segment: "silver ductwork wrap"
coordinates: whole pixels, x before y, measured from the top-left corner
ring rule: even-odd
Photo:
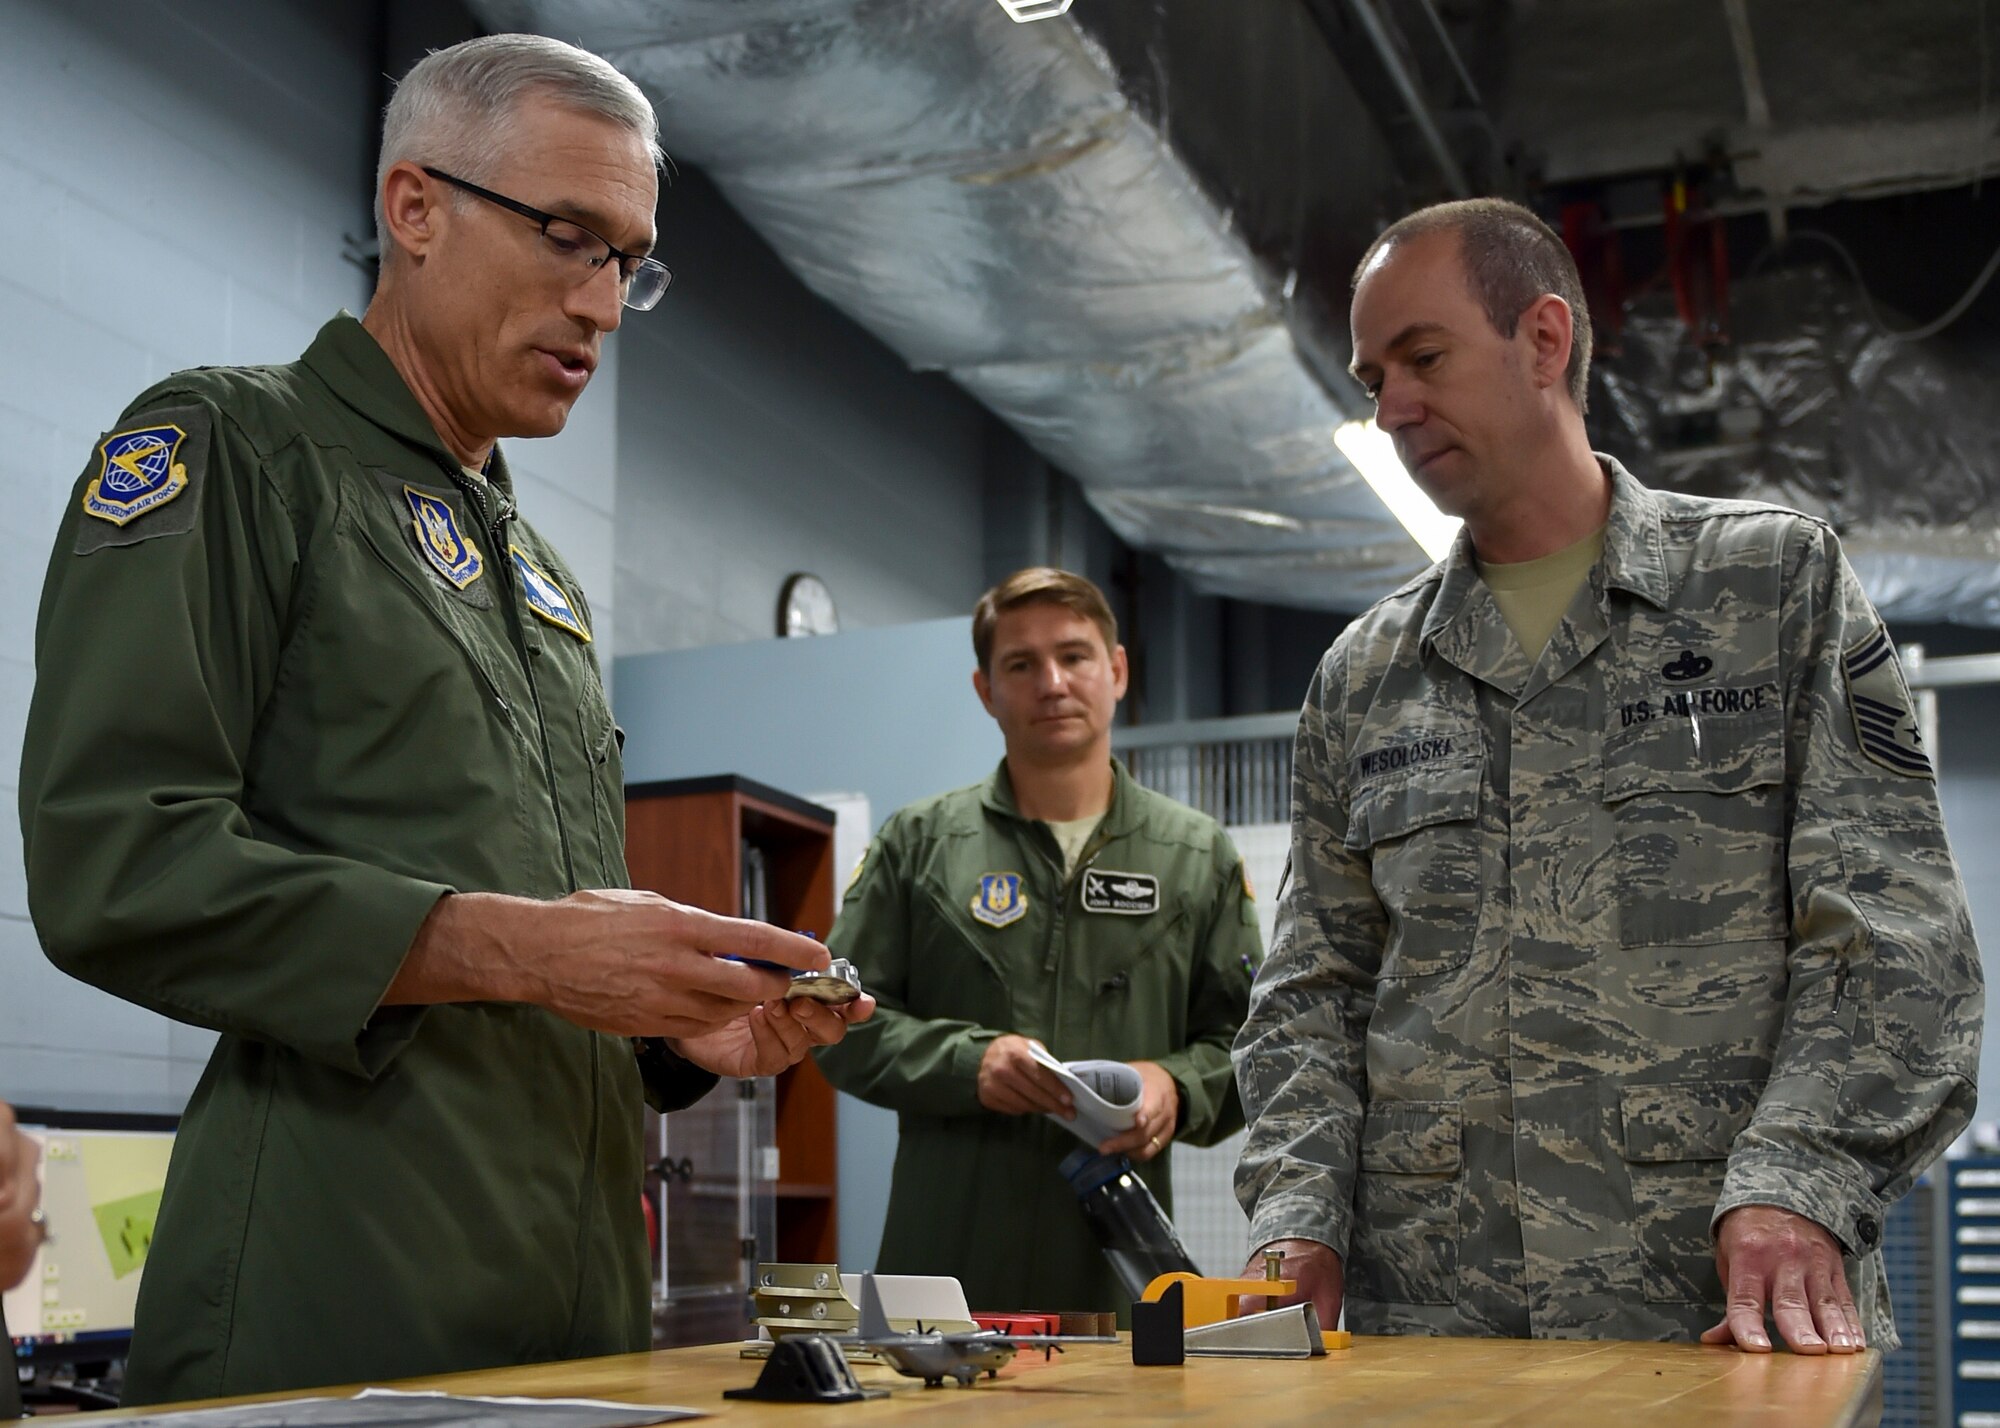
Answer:
[[[1880,613],[1892,621],[2000,625],[2000,384],[1995,353],[1901,342],[1878,327],[1853,282],[1835,270],[1814,265],[1740,279],[1731,290],[1732,343],[1711,365],[1689,345],[1669,299],[1648,299],[1630,316],[1618,352],[1596,366],[1590,422],[1595,443],[1619,456],[1645,484],[1703,494],[1766,500],[1820,516],[1833,525]]]
[[[915,367],[946,371],[1070,476],[1123,540],[1163,556],[1201,591],[1293,606],[1359,611],[1428,563],[1331,441],[1350,396],[1341,377],[1345,266],[1405,197],[1363,105],[1302,17],[1306,7],[1102,7],[1091,15],[1016,25],[993,0],[472,0],[488,25],[554,34],[604,54],[650,94],[670,150],[702,167],[809,287],[880,336]],[[1733,342],[1709,368],[1662,297],[1644,299],[1596,372],[1591,435],[1654,487],[1770,499],[1831,520],[1885,616],[2000,626],[2000,535],[1992,489],[2000,477],[2000,360],[1956,346],[1903,344],[1883,335],[1847,278],[1804,267],[1748,276],[1731,288]],[[1127,92],[1146,94],[1157,124]]]
[[[1314,373],[1286,276],[1263,268],[1161,135],[1126,99],[1107,55],[1070,19],[1017,24],[989,0],[475,0],[488,24],[553,34],[604,54],[652,97],[670,150],[701,166],[808,286],[877,334],[916,368],[944,370],[1079,482],[1090,502],[1128,544],[1159,553],[1203,590],[1299,606],[1358,611],[1424,567],[1428,560],[1331,442],[1347,415]]]

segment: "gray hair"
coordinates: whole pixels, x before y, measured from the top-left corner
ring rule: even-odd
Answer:
[[[1395,222],[1374,240],[1355,269],[1352,286],[1356,285],[1380,252],[1392,246],[1437,232],[1453,232],[1460,238],[1461,258],[1473,296],[1481,305],[1493,329],[1506,339],[1514,337],[1521,314],[1544,294],[1555,294],[1567,304],[1572,315],[1573,339],[1566,374],[1568,392],[1580,414],[1587,412],[1588,376],[1592,352],[1591,320],[1577,264],[1560,237],[1530,209],[1505,199],[1487,197],[1445,202],[1421,209]]]
[[[657,168],[664,160],[655,112],[645,95],[631,80],[598,55],[558,40],[533,34],[498,34],[473,39],[427,54],[400,80],[386,109],[375,191],[375,218],[378,248],[385,261],[391,248],[383,207],[382,184],[391,165],[404,161],[433,165],[470,181],[482,182],[496,167],[511,140],[520,102],[531,95],[544,95],[570,107],[605,118],[643,138]],[[468,201],[454,191],[453,202]]]

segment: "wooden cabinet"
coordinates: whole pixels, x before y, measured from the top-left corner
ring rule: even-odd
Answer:
[[[826,939],[834,918],[834,816],[829,810],[735,775],[631,785],[627,787],[627,859],[633,887],[657,891],[674,900],[732,916],[745,916],[745,848],[761,856],[766,920]],[[835,1093],[809,1057],[776,1080],[775,1143],[777,1148],[776,1257],[783,1261],[834,1262],[837,1258]],[[707,1098],[716,1102],[729,1093],[726,1085]]]

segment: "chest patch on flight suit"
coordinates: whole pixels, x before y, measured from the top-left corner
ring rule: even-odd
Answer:
[[[1893,772],[1910,777],[1935,777],[1921,739],[1918,723],[1886,630],[1878,626],[1873,633],[1842,657],[1850,709],[1860,747],[1869,758]]]
[[[558,582],[533,562],[519,546],[510,546],[510,553],[521,577],[525,594],[532,611],[543,620],[562,629],[588,644],[592,642],[592,636]]]
[[[1158,911],[1160,902],[1159,882],[1156,876],[1143,873],[1090,869],[1085,872],[1082,885],[1082,906],[1089,912],[1136,916],[1148,915]]]
[[[149,412],[144,423],[103,436],[96,452],[96,470],[84,488],[80,506],[90,519],[79,524],[75,548],[79,555],[108,546],[128,545],[159,536],[191,532],[198,514],[196,502],[186,502],[167,514],[161,509],[197,488],[208,456],[208,412],[199,405]]]
[[[1021,876],[1016,872],[987,873],[981,877],[979,887],[969,904],[974,920],[995,928],[1006,927],[1024,916],[1028,910],[1028,898],[1021,886]]]
[[[461,533],[453,506],[439,497],[405,484],[401,492],[412,514],[413,527],[419,551],[437,572],[456,589],[463,590],[484,574],[484,560],[475,546]]]

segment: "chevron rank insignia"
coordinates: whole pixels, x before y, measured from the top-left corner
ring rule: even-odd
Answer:
[[[1873,633],[1842,657],[1850,709],[1860,748],[1871,760],[1895,773],[1912,777],[1934,777],[1924,746],[1916,716],[1891,643],[1884,628],[1877,626]]]

